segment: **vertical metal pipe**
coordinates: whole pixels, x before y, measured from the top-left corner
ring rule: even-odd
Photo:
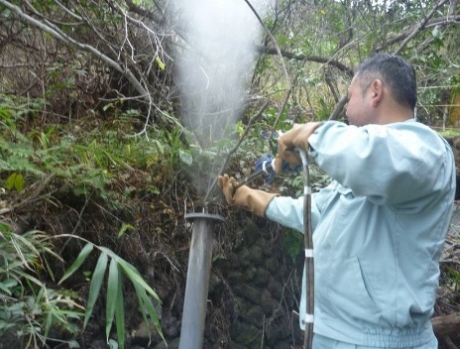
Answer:
[[[179,349],[202,349],[207,302],[209,278],[210,274],[213,242],[213,229],[214,223],[218,221],[223,222],[223,218],[217,215],[194,213],[185,215],[186,219],[193,220],[192,234],[185,292]]]

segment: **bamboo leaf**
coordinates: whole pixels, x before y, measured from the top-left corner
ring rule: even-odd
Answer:
[[[4,284],[0,282],[0,290],[7,295],[10,296],[12,295],[11,291],[7,288],[6,288]]]
[[[58,284],[60,284],[69,277],[81,266],[88,256],[93,249],[94,245],[90,243],[88,243],[81,251],[78,256],[68,270],[66,271],[61,279]]]
[[[49,264],[48,260],[44,255],[43,258],[43,262],[46,269],[52,281],[55,282],[55,276],[53,271],[50,265]],[[45,251],[46,253],[46,250]]]
[[[95,302],[96,302],[104,277],[105,272],[107,265],[108,257],[106,253],[101,253],[94,271],[91,282],[90,287],[87,305],[85,313],[84,325],[82,326],[85,328],[93,311]]]
[[[47,337],[48,337],[49,332],[51,328],[53,317],[53,315],[50,311],[46,316],[45,327],[44,336]]]
[[[147,324],[147,329],[148,327],[149,321],[147,317],[146,313],[144,310],[144,305],[145,301],[144,294],[145,296],[145,291],[141,286],[140,288],[139,284],[133,283],[136,293],[138,301],[140,311],[143,318],[144,323]],[[151,334],[149,330],[149,343],[151,339]]]
[[[150,317],[150,319],[154,325],[164,342],[166,342],[166,341],[163,335],[161,326],[157,311],[154,306],[154,305],[151,300],[144,291],[143,298],[144,296],[144,307],[147,311]]]
[[[43,250],[42,255],[45,251],[47,255],[48,254],[54,257],[59,260],[59,261],[64,262],[64,259],[55,252],[49,247],[45,246],[43,246]]]
[[[154,306],[151,300],[148,296],[144,289],[138,284],[134,284],[139,304],[142,305],[141,310],[144,321],[147,325],[151,322],[154,324],[159,334],[165,343],[166,341],[163,335],[161,325],[159,320],[157,311]],[[149,341],[151,337],[150,329],[149,332]],[[146,314],[150,315],[150,319],[147,318]],[[147,326],[148,329],[151,326]]]
[[[20,276],[21,276],[27,281],[32,282],[41,288],[45,287],[45,285],[38,279],[34,277],[28,273],[24,272],[21,270],[16,270],[15,273]]]
[[[0,282],[0,289],[5,293],[10,296],[12,295],[10,288],[12,288],[18,284],[18,283],[16,280],[12,279],[7,279],[7,280]]]
[[[136,268],[127,262],[123,260],[120,260],[119,263],[126,275],[131,281],[134,285],[138,284],[139,285],[149,293],[154,299],[160,303],[162,302],[156,293],[145,281],[140,275]]]
[[[110,331],[113,323],[115,312],[116,307],[118,306],[117,301],[118,297],[118,293],[123,291],[118,289],[119,285],[118,279],[119,273],[117,263],[114,259],[111,259],[109,270],[109,274],[107,284],[106,312],[106,322],[105,326],[106,332],[106,336],[107,342],[109,339]]]
[[[110,249],[102,246],[98,246],[98,249],[102,252],[107,254],[110,258],[115,259],[117,262],[122,259],[115,253]]]
[[[26,258],[21,247],[27,247],[35,256],[39,256],[39,252],[38,251],[27,239],[22,236],[13,233],[10,237],[10,241],[11,241],[19,257],[23,263],[24,267],[32,271],[35,271],[29,266],[28,259],[30,258]],[[18,243],[18,239],[22,244],[22,245]]]
[[[119,275],[118,278],[118,282],[117,305],[115,311],[115,315],[117,334],[120,346],[120,349],[124,349],[125,339],[125,320],[124,303],[124,299],[122,289],[122,275],[120,270],[118,270]]]

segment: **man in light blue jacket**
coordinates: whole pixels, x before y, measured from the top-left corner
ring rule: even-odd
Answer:
[[[455,189],[455,166],[452,151],[447,142],[435,132],[414,120],[413,112],[416,102],[416,85],[413,67],[399,56],[378,53],[361,64],[349,88],[347,115],[350,125],[335,121],[297,125],[279,138],[279,149],[276,162],[287,161],[294,165],[298,160],[293,148],[307,149],[309,155],[333,180],[329,186],[312,195],[312,215],[315,267],[314,349],[344,348],[403,348],[434,349],[438,346],[431,324],[439,277],[439,258],[452,215]],[[245,207],[254,213],[303,232],[303,198],[293,199],[242,186],[234,192],[235,180],[225,175],[218,180],[229,204]],[[306,290],[303,286],[300,308],[300,326],[304,330]]]

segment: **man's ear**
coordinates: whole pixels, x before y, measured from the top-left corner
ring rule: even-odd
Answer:
[[[384,91],[384,86],[381,80],[379,79],[375,79],[372,83],[369,89],[371,93],[372,105],[374,107],[378,106],[378,105],[381,101],[383,99]]]

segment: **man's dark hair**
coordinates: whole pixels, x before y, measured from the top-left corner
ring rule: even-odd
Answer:
[[[384,53],[378,53],[365,60],[358,68],[356,75],[362,89],[363,93],[368,89],[374,79],[378,78],[386,85],[390,88],[393,98],[400,104],[414,109],[417,101],[416,81],[415,72],[412,64],[401,57],[396,55]]]

